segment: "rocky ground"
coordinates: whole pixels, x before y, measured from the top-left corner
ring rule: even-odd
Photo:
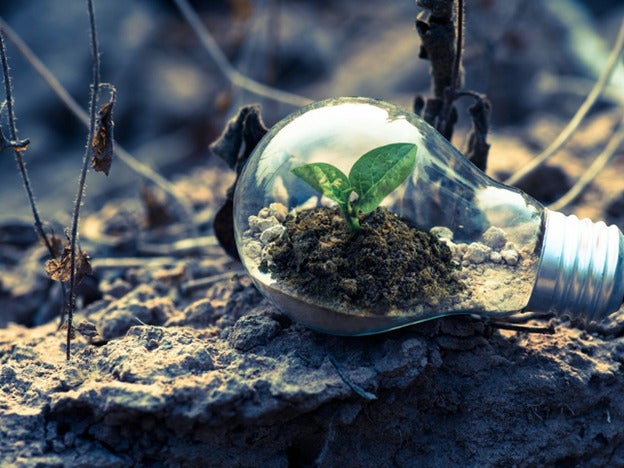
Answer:
[[[33,233],[12,162],[1,161],[0,263],[0,466],[624,466],[624,310],[598,324],[584,324],[556,318],[532,320],[527,325],[552,328],[553,334],[509,331],[477,317],[446,318],[376,336],[351,338],[318,334],[292,322],[269,304],[253,286],[239,263],[227,256],[215,241],[210,223],[234,175],[206,149],[239,104],[256,101],[245,93],[229,92],[173,8],[154,2],[96,2],[101,21],[104,74],[119,87],[118,136],[170,179],[192,205],[197,233],[190,234],[183,215],[156,189],[137,190],[138,179],[116,160],[109,179],[91,173],[82,225],[81,245],[92,256],[93,274],[82,282],[71,361],[65,361],[65,330],[57,330],[61,289],[44,275],[45,254]],[[572,47],[570,24],[552,5],[577,5],[570,2],[532,1],[518,18],[508,2],[480,2],[468,19],[466,84],[490,95],[494,104],[489,174],[502,180],[550,143],[577,108],[593,76],[582,49]],[[281,64],[292,59],[273,83],[317,99],[347,93],[382,97],[407,106],[415,92],[427,92],[426,64],[416,59],[418,40],[413,28],[414,5],[342,2],[332,8],[309,1],[283,4]],[[20,133],[33,139],[32,175],[45,217],[62,233],[75,187],[63,181],[74,180],[85,136],[60,109],[54,98],[34,89],[32,73],[11,50]],[[576,180],[601,150],[621,118],[620,95],[603,100],[564,149],[522,187],[548,204]],[[232,10],[205,6],[202,12],[240,68],[254,74],[273,59],[250,48],[263,46],[268,6],[244,17],[243,2],[231,2]],[[620,152],[577,202],[564,211],[623,225],[624,163]],[[65,42],[66,35],[45,36],[56,18],[64,18],[63,27],[81,34],[85,32],[84,11],[65,7],[41,15],[41,0],[1,12],[5,19],[54,60],[50,36]],[[611,45],[622,10],[608,2],[594,2],[583,23]],[[57,71],[77,95],[89,78],[67,78],[88,62],[73,42],[72,55],[61,55]],[[269,124],[291,109],[266,101],[263,112]],[[139,70],[155,77],[143,87]],[[135,36],[118,33],[124,23]]]

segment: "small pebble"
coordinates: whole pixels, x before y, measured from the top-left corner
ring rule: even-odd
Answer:
[[[264,219],[260,219],[258,222],[258,226],[259,230],[263,232],[264,231],[274,226],[279,225],[280,225],[279,221],[273,216],[270,216]]]
[[[320,202],[320,206],[327,207],[331,207],[336,205],[335,201],[330,198],[323,195],[320,199],[319,204]]]
[[[501,253],[496,251],[492,251],[490,254],[490,262],[494,263],[499,264],[502,262],[502,257]]]
[[[350,278],[346,278],[342,280],[341,279],[340,285],[341,289],[349,296],[353,297],[356,296],[358,291],[357,286],[357,281],[354,279]]]
[[[442,226],[435,226],[430,229],[430,234],[434,235],[435,236],[440,240],[445,239],[452,240],[453,238],[453,232],[448,227]]]
[[[260,241],[266,244],[274,241],[281,237],[286,230],[285,226],[281,224],[277,224],[266,229],[261,233],[260,237]]]
[[[469,263],[476,264],[480,264],[487,260],[489,257],[491,250],[489,247],[481,243],[473,242],[468,246],[463,258],[463,259]]]
[[[250,240],[245,242],[243,246],[243,255],[251,259],[256,259],[260,258],[262,251],[262,243],[255,240]]]
[[[260,219],[258,216],[252,215],[248,217],[248,221],[249,229],[252,232],[256,232],[260,231],[259,225]]]
[[[495,250],[499,250],[503,248],[507,241],[505,233],[503,230],[495,226],[492,226],[483,233],[483,241],[486,245]]]
[[[501,256],[505,263],[511,266],[517,265],[519,261],[519,253],[514,249],[506,249],[501,251]]]
[[[464,243],[458,243],[454,245],[458,253],[463,256],[466,252],[468,247],[468,245]]]
[[[453,259],[458,262],[461,262],[461,260],[465,251],[465,250],[461,252],[459,250],[458,245],[447,239],[443,238],[439,240],[441,241],[440,242],[446,245],[450,249]]]
[[[268,210],[270,216],[274,216],[281,224],[285,221],[288,211],[287,207],[281,203],[270,203]]]
[[[267,229],[280,223],[275,216],[269,216],[265,218],[258,216],[252,215],[248,217],[248,222],[250,231],[255,232],[261,232]],[[268,214],[268,208],[267,211]]]

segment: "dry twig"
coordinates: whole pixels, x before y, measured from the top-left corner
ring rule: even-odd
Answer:
[[[69,296],[68,300],[69,304],[67,316],[67,330],[66,357],[69,361],[71,354],[71,340],[73,332],[73,327],[72,323],[75,304],[75,290],[77,283],[77,273],[76,268],[78,255],[76,251],[77,247],[80,209],[85,190],[86,178],[88,172],[90,159],[90,149],[95,131],[97,112],[98,93],[100,86],[100,62],[94,9],[92,0],[87,0],[87,6],[89,19],[90,33],[90,42],[92,50],[93,70],[93,75],[91,87],[89,130],[87,142],[83,159],[83,164],[79,179],[78,188],[73,211],[72,222],[70,237],[70,265]]]
[[[195,291],[205,289],[221,281],[234,279],[235,277],[246,274],[246,270],[242,269],[238,269],[224,273],[212,275],[207,277],[190,280],[184,283],[180,287],[180,289],[185,296]]]
[[[229,61],[210,32],[189,4],[187,0],[174,0],[174,2],[184,18],[189,24],[202,45],[208,53],[226,79],[236,86],[255,94],[261,96],[298,107],[309,104],[313,101],[308,98],[292,93],[280,90],[266,85],[249,78],[238,71]]]
[[[468,136],[469,143],[465,154],[467,158],[485,172],[490,145],[486,142],[489,128],[490,105],[485,96],[469,90],[462,90],[463,80],[462,58],[464,43],[464,28],[465,4],[464,0],[418,0],[417,5],[423,9],[417,17],[416,28],[422,42],[419,57],[431,61],[430,69],[433,97],[416,96],[414,103],[414,112],[420,115],[447,139],[451,141],[455,124],[458,117],[454,104],[457,99],[467,96],[475,100],[475,104],[469,109],[473,125]]]
[[[555,330],[553,326],[549,325],[549,326],[542,327],[523,325],[521,325],[499,321],[491,321],[487,323],[494,328],[512,331],[519,332],[529,333],[544,334],[554,334]]]
[[[52,73],[12,28],[0,17],[0,29],[28,62],[75,117],[79,119],[85,126],[89,127],[89,116],[69,93]],[[145,164],[138,160],[115,141],[114,154],[125,164],[136,173],[149,180],[171,196],[182,209],[192,232],[196,231],[190,204],[179,192],[173,184]]]
[[[417,5],[424,9],[417,15],[416,28],[422,42],[419,57],[431,61],[430,69],[433,97],[425,98],[418,96],[415,104],[416,112],[420,115],[446,138],[450,141],[457,118],[456,110],[453,105],[454,98],[453,94],[461,85],[462,81],[461,68],[461,40],[457,38],[462,35],[461,29],[464,24],[454,22],[453,6],[458,0],[433,1],[429,0],[418,0]]]
[[[30,179],[26,165],[23,158],[23,154],[28,144],[28,140],[18,141],[15,115],[13,105],[13,100],[7,55],[2,31],[0,28],[0,53],[2,64],[9,128],[10,136],[11,140],[8,146],[12,147],[31,209],[34,220],[35,231],[40,239],[46,247],[51,258],[55,257],[57,253],[54,244],[45,232],[43,226],[32,188]],[[61,308],[61,324],[65,315],[65,302],[63,301]],[[66,292],[65,285],[61,282],[61,287],[63,298],[66,298]]]
[[[125,270],[135,268],[153,269],[162,268],[168,268],[180,263],[180,257],[107,257],[105,258],[97,258],[92,261],[92,269],[96,274],[100,274],[105,271],[110,270]]]
[[[624,142],[624,119],[623,119],[617,132],[611,138],[602,153],[597,157],[579,180],[575,183],[571,189],[555,202],[547,207],[552,210],[561,210],[565,208],[577,198],[586,188],[598,174],[605,167],[612,157],[618,150]]]
[[[21,147],[14,144],[9,144],[13,149],[18,166],[28,198],[35,223],[35,228],[40,238],[45,244],[51,256],[54,256],[54,250],[47,235],[45,234],[36,203],[27,169],[22,154],[27,143]],[[0,52],[2,63],[6,102],[11,142],[17,142],[17,131],[13,106],[13,101],[9,68],[4,39],[1,29],[0,32]]]
[[[366,400],[372,401],[377,399],[376,395],[372,393],[367,391],[359,385],[353,382],[346,374],[343,365],[332,355],[328,353],[327,356],[330,361],[343,381],[358,395]]]
[[[607,64],[602,74],[584,101],[568,124],[551,145],[548,146],[542,153],[537,156],[528,164],[503,182],[508,185],[515,185],[543,164],[548,159],[558,151],[571,137],[596,101],[604,91],[615,69],[624,50],[624,21],[623,21],[618,34],[614,47]]]

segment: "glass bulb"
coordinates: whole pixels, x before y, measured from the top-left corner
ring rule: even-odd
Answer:
[[[500,184],[482,173],[430,126],[414,114],[392,104],[365,98],[338,98],[315,103],[297,111],[273,127],[254,150],[240,176],[234,199],[235,236],[242,261],[258,288],[279,308],[296,321],[320,331],[348,336],[377,333],[447,315],[460,314],[503,316],[521,311],[553,311],[592,320],[603,317],[618,309],[624,297],[623,236],[617,228],[548,210],[520,190]],[[407,177],[381,201],[380,207],[368,213],[357,212],[360,228],[351,230],[345,221],[345,210],[337,209],[335,200],[292,171],[309,163],[332,164],[347,177],[355,162],[369,151],[398,142],[416,145],[416,160]],[[357,206],[358,192],[352,192],[347,206]]]

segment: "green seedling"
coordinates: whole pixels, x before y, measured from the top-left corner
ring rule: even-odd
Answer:
[[[292,172],[321,194],[336,202],[351,232],[357,231],[360,227],[358,214],[371,212],[379,206],[383,199],[401,185],[406,178],[411,174],[415,166],[417,149],[416,144],[406,143],[395,143],[375,148],[361,156],[353,165],[348,176],[335,166],[327,163],[313,163],[294,168]],[[358,198],[352,200],[354,191]]]

